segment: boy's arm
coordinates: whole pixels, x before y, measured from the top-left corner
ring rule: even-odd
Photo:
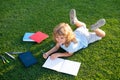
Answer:
[[[65,52],[63,53],[55,53],[50,56],[51,59],[54,59],[58,57],[67,57],[72,56],[72,53]]]
[[[43,56],[45,59],[51,54],[54,52],[56,52],[60,47],[61,46],[57,43],[54,47],[47,52],[43,54]]]

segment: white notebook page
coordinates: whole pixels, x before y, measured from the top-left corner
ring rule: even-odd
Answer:
[[[63,65],[60,70],[60,72],[66,73],[69,74],[76,76],[77,76],[78,70],[79,72],[80,64],[81,63],[77,62],[68,60],[65,60]]]
[[[51,69],[58,71],[59,71],[64,62],[64,59],[57,58],[53,60],[52,59],[51,60],[49,56],[48,58],[44,64],[43,67]]]

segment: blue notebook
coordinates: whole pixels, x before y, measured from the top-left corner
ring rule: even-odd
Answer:
[[[30,39],[30,36],[34,34],[35,33],[26,32],[23,37],[23,41],[34,42],[36,42],[34,40]]]
[[[27,51],[29,52],[22,53],[18,55],[20,56],[18,56],[20,60],[24,65],[26,67],[28,67],[36,63],[37,63],[37,59],[33,56],[31,52]]]

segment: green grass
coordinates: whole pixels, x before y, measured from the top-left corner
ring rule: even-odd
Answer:
[[[0,61],[0,80],[95,80],[119,80],[120,78],[120,47],[119,49],[120,42],[120,38],[119,34],[120,28],[120,0],[2,0],[0,3],[0,54],[4,55],[10,62],[9,64],[3,64],[1,60]],[[105,18],[107,23],[106,24],[102,29],[106,32],[106,37],[102,39],[102,40],[89,45],[88,48],[81,50],[77,52],[72,56],[68,58],[67,59],[80,62],[82,63],[78,74],[76,77],[66,74],[61,73],[47,69],[41,67],[45,61],[42,56],[42,51],[46,51],[50,49],[51,44],[55,44],[54,43],[52,39],[52,32],[54,27],[61,22],[65,22],[69,23],[69,12],[71,8],[75,8],[77,12],[78,19],[86,23],[88,27],[99,19],[101,18]],[[21,52],[31,51],[38,61],[38,63],[28,68],[25,68],[19,60],[17,55],[13,55],[17,58],[16,59],[15,61],[12,60],[3,53],[6,52],[10,52],[13,51],[23,51]],[[37,31],[41,31],[49,35],[50,37],[41,43],[40,44],[34,43],[24,42],[23,43],[22,38],[25,32],[35,32]],[[74,29],[76,27],[72,26],[70,26]]]

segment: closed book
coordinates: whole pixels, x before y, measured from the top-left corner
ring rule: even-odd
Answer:
[[[29,52],[25,52],[18,55],[18,56],[20,60],[26,68],[27,67],[28,67],[36,63],[37,63],[37,59],[33,56],[31,52],[27,51]]]

